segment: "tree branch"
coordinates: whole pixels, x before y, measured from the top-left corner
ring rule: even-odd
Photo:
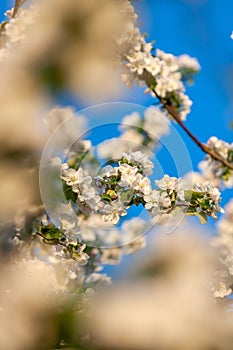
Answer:
[[[157,95],[154,89],[152,91],[154,92],[156,96],[162,104],[163,106],[167,111],[181,127],[186,133],[195,143],[203,152],[210,155],[211,157],[220,162],[228,168],[232,170],[233,170],[233,164],[229,163],[228,161],[224,159],[212,149],[198,140],[196,136],[191,133],[190,131],[182,121],[178,113],[175,108],[171,105],[167,103],[168,102]]]
[[[38,232],[36,232],[36,235],[39,236],[44,239],[48,241],[49,241],[53,242],[52,238],[51,240],[49,239],[47,239],[43,236],[44,235]],[[66,248],[67,248],[67,245],[66,244],[61,242],[58,240],[59,241],[55,243],[58,245],[60,245]]]
[[[12,17],[13,19],[16,15],[21,5],[22,5],[28,0],[15,0],[15,3],[13,11]]]

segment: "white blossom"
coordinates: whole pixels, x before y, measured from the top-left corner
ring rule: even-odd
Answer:
[[[204,198],[205,198],[210,201],[209,202],[211,206],[210,210],[210,214],[213,218],[217,219],[217,215],[219,212],[222,213],[224,212],[223,208],[219,205],[219,203],[221,199],[221,195],[220,191],[209,182],[207,182],[203,185],[199,184],[198,183],[194,185],[194,190],[204,193]]]
[[[152,170],[154,166],[152,162],[149,160],[148,156],[144,154],[140,151],[136,151],[136,152],[123,153],[121,158],[125,158],[131,165],[131,163],[142,168],[144,174],[148,176],[152,174]]]
[[[136,127],[140,125],[141,119],[140,114],[138,112],[134,112],[129,115],[124,116],[122,119],[121,124],[119,128],[120,130],[124,130],[128,128],[130,127],[128,126],[136,126]]]
[[[105,159],[118,159],[121,157],[122,153],[129,151],[129,150],[134,151],[139,150],[137,149],[142,147],[141,146],[143,139],[141,135],[137,132],[134,130],[126,130],[120,137],[107,140],[98,145],[97,150],[98,156]]]
[[[106,204],[102,210],[103,214],[103,220],[107,222],[112,222],[113,224],[117,224],[121,216],[125,216],[127,214],[126,209],[123,204],[119,201],[114,201],[110,204]]]
[[[101,262],[102,264],[107,265],[112,265],[119,264],[121,261],[123,252],[122,251],[121,247],[115,247],[111,248],[108,248],[102,249]]]
[[[121,154],[130,150],[131,151],[136,151],[141,148],[144,139],[143,137],[137,130],[133,129],[126,129],[122,134],[119,139],[123,145],[121,148],[122,149]],[[123,148],[124,146],[124,150]]]
[[[133,188],[137,191],[141,192],[142,194],[147,195],[151,192],[152,188],[151,187],[151,183],[149,179],[150,178],[145,177],[142,175],[138,173],[135,178],[135,183],[133,184]]]
[[[199,167],[203,173],[203,177],[204,176],[210,181],[223,186],[229,188],[233,187],[233,174],[232,170],[228,168],[219,161],[214,159],[208,154],[203,161],[199,163]],[[209,147],[215,152],[222,157],[222,158],[230,163],[232,162],[233,148],[233,143],[230,144],[217,138],[213,136],[208,140],[207,145]]]
[[[222,268],[220,272],[216,273],[215,283],[213,286],[214,290],[218,297],[223,297],[232,293],[231,287],[233,284],[233,200],[230,200],[225,207],[225,215],[219,220],[218,225],[218,235],[212,239],[212,245],[218,250],[220,260],[222,264]]]
[[[229,280],[228,276],[227,271],[221,270],[217,270],[215,273],[211,289],[213,293],[215,298],[223,298],[231,294],[232,293],[232,289],[229,286]]]
[[[177,71],[179,67],[177,63],[176,57],[172,54],[168,53],[166,53],[163,51],[159,49],[157,49],[156,52],[156,56],[163,61],[166,62],[167,66],[168,67],[169,67],[170,72],[175,72]]]
[[[190,55],[184,54],[177,57],[177,63],[179,66],[179,68],[186,69],[196,72],[200,71],[200,65],[197,59],[189,56]]]
[[[79,222],[80,222],[80,231],[85,242],[91,242],[92,245],[107,247],[117,246],[120,241],[120,237],[119,230],[115,228],[113,223],[103,221],[102,214],[93,214],[89,216],[83,220],[80,218]]]
[[[161,71],[163,67],[163,62],[159,58],[151,56],[147,57],[149,58],[145,58],[146,69],[152,76],[156,77]]]
[[[101,169],[101,176],[104,177],[109,177],[118,175],[118,168],[114,167],[110,166],[112,165],[107,165],[107,166]]]
[[[184,183],[182,179],[180,178],[171,177],[165,174],[163,178],[160,180],[156,180],[155,182],[158,187],[162,190],[164,191],[168,190],[169,193],[172,193],[173,191],[177,192],[177,195],[179,199],[184,200]]]
[[[135,73],[135,72],[140,75],[142,75],[143,71],[145,67],[145,58],[147,57],[145,53],[140,51],[135,51],[133,54],[133,56],[127,56],[128,61],[130,62],[126,65],[130,70],[131,72]]]
[[[155,78],[154,92],[149,85],[148,90],[155,98],[155,93],[161,98],[166,98],[170,93],[175,93],[179,102],[178,107],[181,119],[185,120],[187,115],[190,111],[191,102],[187,96],[183,94],[185,89],[182,80],[182,76],[181,72],[194,73],[198,72],[200,68],[197,61],[187,55],[182,55],[178,57],[167,53],[159,49],[156,50],[156,58],[151,53],[152,45],[146,43],[144,38],[141,36],[139,31],[137,30],[135,17],[133,17],[129,27],[131,30],[131,36],[126,36],[124,45],[128,40],[128,44],[123,47],[127,48],[129,53],[124,56],[126,61],[122,74],[123,81],[131,88],[133,82],[135,82],[139,85],[148,84],[143,74],[146,72]],[[133,41],[131,41],[133,36]]]
[[[72,143],[78,139],[79,139],[82,134],[87,130],[87,120],[85,116],[79,114],[75,114],[75,110],[71,107],[66,107],[54,106],[48,113],[45,118],[45,122],[49,128],[51,133],[55,131],[59,127],[63,130],[59,132],[61,133],[63,138],[67,139],[67,142],[71,141]],[[83,148],[83,152],[88,151],[91,147],[90,141],[84,140],[77,140],[82,144]],[[75,118],[72,120],[71,122],[71,118]]]
[[[83,172],[82,168],[79,168],[77,171],[72,168],[69,168],[67,163],[64,163],[62,166],[62,170],[61,179],[65,181],[68,186],[72,186],[74,185],[81,184],[85,178]]]
[[[150,194],[144,195],[143,199],[144,199],[146,203],[145,206],[146,209],[150,210],[154,207],[157,207],[159,205],[160,195],[159,191],[155,190],[153,190],[149,193]]]
[[[127,164],[121,164],[118,168],[121,174],[121,180],[119,183],[119,185],[123,187],[128,186],[133,186],[133,184],[137,181],[136,178],[136,173],[138,172],[138,168],[135,166],[131,166]]]
[[[77,219],[66,214],[63,214],[59,216],[59,226],[65,233],[67,237],[68,238],[72,238],[79,233],[78,222],[78,217]],[[44,224],[45,226],[45,223]]]
[[[154,107],[150,107],[145,110],[144,114],[144,118],[145,120],[143,125],[143,129],[148,132],[151,137],[156,139],[160,139],[163,135],[165,135],[169,134],[170,130],[169,120],[167,118],[163,112],[158,108]]]

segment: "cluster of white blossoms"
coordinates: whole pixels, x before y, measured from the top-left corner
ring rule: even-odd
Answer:
[[[231,169],[230,169],[219,161],[215,159],[208,154],[207,154],[202,162],[199,163],[199,167],[202,172],[204,177],[213,183],[218,184],[216,185],[231,188],[233,185],[233,173]],[[222,157],[222,159],[228,162],[228,163],[233,164],[233,143],[230,144],[213,136],[207,141],[207,146],[217,154]]]
[[[214,186],[208,181],[203,185],[196,183],[193,188],[194,192],[198,199],[198,203],[200,204],[198,212],[199,211],[200,212],[204,211],[208,215],[214,218],[214,219],[218,219],[217,218],[218,213],[224,213],[223,209],[219,204],[221,200],[221,194],[218,188]]]
[[[187,115],[190,111],[192,103],[185,93],[185,88],[182,80],[190,81],[195,73],[197,73],[200,69],[199,64],[195,58],[192,58],[187,55],[182,55],[178,57],[171,54],[168,54],[159,49],[156,50],[156,55],[151,54],[153,47],[151,43],[146,43],[144,36],[140,32],[137,26],[137,17],[134,13],[134,9],[132,5],[127,6],[130,16],[127,17],[131,19],[128,24],[129,30],[120,41],[120,48],[127,48],[127,50],[121,50],[121,55],[125,63],[122,76],[123,80],[128,86],[132,86],[133,82],[147,86],[153,97],[157,96],[162,99],[170,101],[179,111],[181,120],[185,120]]]
[[[213,286],[215,296],[222,298],[231,294],[232,294],[233,278],[233,200],[230,200],[225,209],[225,214],[218,223],[218,234],[212,241],[212,245],[218,250],[220,259],[220,264],[219,268],[216,272],[216,280]]]
[[[117,167],[113,167],[109,165],[102,169],[101,174],[92,179],[88,172],[79,167],[78,171],[68,167],[67,163],[63,164],[62,165],[61,179],[65,182],[66,186],[71,187],[73,193],[77,195],[76,203],[79,204],[79,208],[82,212],[90,215],[99,213],[102,214],[103,220],[107,222],[112,222],[113,224],[117,224],[121,216],[125,216],[127,213],[127,208],[133,204],[140,204],[140,201],[143,195],[148,195],[151,191],[151,183],[148,177],[152,172],[153,164],[146,155],[139,151],[135,152],[123,153]]]
[[[98,156],[103,159],[119,159],[122,153],[125,152],[129,151],[134,152],[141,149],[142,148],[143,140],[143,136],[136,130],[132,129],[128,129],[118,137],[108,139],[98,145],[97,150]]]
[[[92,185],[92,178],[86,170],[84,170],[80,167],[77,171],[69,167],[67,163],[63,163],[62,166],[62,171],[61,178],[66,184],[72,188],[73,193],[77,194],[77,201],[85,212],[85,209],[96,211],[98,208],[98,204],[101,198],[97,194],[95,189]]]
[[[213,185],[219,188],[233,188],[233,173],[231,169],[225,165],[221,161],[214,159],[209,153],[205,157],[198,165],[200,172],[192,172],[186,175],[186,181],[189,183],[193,183],[198,182],[202,184],[208,181]],[[223,160],[228,162],[229,164],[233,164],[233,143],[228,143],[222,140],[221,140],[214,136],[213,136],[208,140],[207,145],[211,151],[220,156]]]
[[[120,125],[119,126],[119,130],[122,132],[118,138],[113,138],[105,141],[99,145],[97,151],[99,156],[106,159],[110,158],[115,159],[120,158],[121,154],[129,151],[134,152],[140,150],[144,152],[151,151],[157,146],[161,138],[166,135],[170,134],[170,123],[165,114],[158,108],[153,106],[148,108],[144,110],[143,116],[138,112],[134,112],[130,114],[123,117]]]
[[[36,14],[37,13],[36,9],[35,4],[34,4],[27,7],[23,7],[18,11],[17,15],[13,17],[13,15],[14,9],[8,10],[5,14],[8,18],[8,20],[4,28],[4,34],[7,37],[6,44],[7,47],[11,47],[12,44],[15,43],[22,41],[25,37],[29,28],[32,23],[34,23]]]
[[[62,107],[58,105],[59,106],[55,106],[51,109],[49,111],[44,120],[46,125],[47,125],[51,133],[53,133],[58,127],[62,129],[62,133],[66,135],[67,139],[72,142],[78,138],[78,136],[83,134],[87,129],[87,125],[88,123],[86,117],[82,115],[76,113],[75,109],[71,107]],[[74,116],[76,119],[76,124],[72,123],[72,127],[69,122],[72,117],[74,120]]]
[[[185,72],[190,61],[183,62],[184,59],[181,60],[181,64],[185,62],[186,66],[179,65],[179,58],[176,58],[174,55],[165,53],[157,48],[155,57],[149,52],[140,49],[138,52],[136,49],[132,56],[128,55],[127,58],[129,62],[127,67],[131,74],[136,75],[137,79],[141,81],[145,81],[149,86],[147,91],[151,92],[152,96],[156,98],[156,95],[165,100],[169,100],[174,103],[180,114],[181,119],[185,120],[188,113],[189,113],[192,102],[184,92],[185,88],[182,79],[182,75],[181,71]],[[191,62],[191,67],[195,65]],[[192,59],[188,59],[192,62]]]
[[[24,40],[31,25],[34,23],[37,12],[35,4],[25,8],[21,8],[18,13],[14,18],[12,17],[13,13],[13,9],[6,11],[5,15],[8,19],[5,22],[2,29],[3,33],[2,35],[3,39],[2,40],[2,44],[0,48],[0,61],[9,57],[10,51],[14,46],[14,45],[23,41]]]
[[[139,151],[136,152],[124,153],[118,163],[118,166],[114,167],[110,166],[103,168],[101,174],[96,178],[96,182],[99,192],[102,197],[101,207],[100,207],[99,211],[103,216],[104,221],[109,221],[115,224],[119,221],[120,217],[127,215],[127,209],[133,204],[140,204],[141,197],[145,194],[149,194],[151,190],[151,182],[147,176],[151,175],[152,173],[153,164],[146,155]]]
[[[22,257],[42,264],[49,264],[54,271],[54,275],[59,274],[60,278],[57,275],[56,282],[56,292],[61,291],[68,291],[72,292],[81,282],[81,278],[83,278],[82,268],[87,264],[90,257],[85,251],[86,249],[86,243],[81,243],[82,239],[79,233],[78,220],[65,214],[59,217],[59,224],[56,226],[51,222],[46,214],[42,215],[41,217],[37,217],[36,221],[32,229],[32,234],[29,240],[31,244],[28,244],[27,239],[25,241],[25,234],[27,222],[27,216],[29,213],[25,212],[20,214],[20,220],[15,219],[16,230],[15,234],[12,238],[12,243],[17,252],[19,263]],[[75,285],[69,290],[71,281]],[[35,239],[36,235],[38,239]]]
[[[149,212],[153,218],[179,210],[181,210],[188,215],[196,215],[202,223],[206,222],[208,215],[216,219],[218,214],[222,209],[219,204],[221,199],[220,193],[218,189],[207,182],[202,185],[196,184],[189,189],[183,180],[166,175],[160,180],[154,181],[158,189],[153,189],[149,176],[152,174],[153,164],[149,159],[148,156],[140,151],[136,151],[122,154],[120,159],[116,162],[115,166],[108,165],[102,169],[98,176],[93,177],[85,170],[80,166],[77,170],[69,167],[67,163],[62,165],[61,179],[63,180],[65,194],[71,187],[72,195],[67,197],[77,204],[81,212],[86,215],[101,214],[104,221],[114,224],[118,223],[121,217],[127,215],[127,209],[134,205],[142,204]]]
[[[145,139],[143,144],[147,145],[151,150],[155,144],[163,136],[169,134],[170,130],[170,126],[169,121],[166,117],[165,113],[164,113],[158,108],[152,106],[145,110],[143,118],[141,118],[139,113],[136,112],[131,114],[124,117],[119,128],[120,130],[124,131],[123,136],[126,131],[137,128],[142,135]],[[154,143],[152,146],[148,143]],[[152,139],[147,141],[146,138]]]
[[[207,216],[210,216],[216,219],[219,212],[223,212],[223,210],[219,204],[221,200],[221,198],[219,190],[208,182],[206,182],[203,186],[197,183],[191,189],[187,189],[187,184],[180,178],[165,176],[160,180],[156,180],[155,182],[158,188],[157,190],[152,190],[149,195],[144,196],[145,208],[151,213],[152,217],[158,218],[162,215],[171,213],[175,210],[181,210],[188,215],[199,217],[201,223],[207,222]]]
[[[114,223],[103,221],[101,214],[95,214],[85,218],[79,217],[80,236],[82,241],[86,242],[86,244],[91,246],[108,248],[101,253],[101,264],[105,265],[109,263],[111,255],[111,263],[115,263],[120,261],[124,254],[131,254],[146,246],[146,241],[143,235],[149,226],[149,224],[143,220],[135,217],[129,220],[125,220],[120,228],[115,226]],[[95,249],[95,255],[99,254],[98,249]]]
[[[144,199],[146,203],[145,208],[149,210],[153,217],[164,214],[169,213],[173,210],[176,201],[176,206],[180,200],[180,202],[185,202],[184,191],[184,184],[182,180],[174,177],[169,177],[168,175],[164,175],[164,177],[160,180],[156,180],[155,182],[159,190],[154,190],[148,195],[144,195]]]
[[[103,223],[101,215],[97,214],[85,218],[82,213],[75,218],[66,214],[62,214],[59,218],[59,223],[56,227],[45,214],[38,218],[38,208],[35,208],[33,212],[29,213],[23,212],[15,219],[15,233],[10,241],[13,246],[16,254],[17,265],[29,263],[42,268],[48,266],[51,274],[51,287],[54,293],[59,294],[74,295],[79,288],[83,285],[84,290],[93,293],[99,285],[111,284],[111,278],[102,272],[104,265],[114,265],[119,264],[125,254],[132,254],[145,247],[146,241],[142,235],[148,225],[142,219],[136,218],[125,221],[121,229],[116,228],[110,223]],[[28,215],[33,213],[37,218],[32,228],[32,236],[26,231]],[[86,294],[84,293],[81,298],[82,304],[86,299]]]
[[[177,60],[177,64],[179,65],[179,69],[181,70],[185,70],[191,72],[199,72],[201,68],[199,63],[197,59],[189,56],[190,55],[184,54],[182,54],[176,58]]]

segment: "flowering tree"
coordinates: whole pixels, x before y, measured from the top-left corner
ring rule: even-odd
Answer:
[[[200,69],[198,61],[185,54],[178,57],[154,47],[140,31],[133,3],[127,0],[47,1],[16,0],[13,8],[5,13],[7,19],[0,26],[0,76],[5,85],[0,87],[2,121],[1,142],[2,167],[1,174],[1,262],[0,343],[2,349],[191,349],[231,349],[233,336],[231,302],[233,279],[233,255],[232,232],[233,208],[231,200],[217,224],[218,236],[209,240],[192,232],[189,217],[194,215],[200,225],[210,220],[217,220],[224,210],[221,206],[221,190],[233,187],[233,145],[211,136],[205,145],[185,125],[192,103],[185,91],[186,84],[192,82]],[[166,146],[165,138],[174,131],[173,123],[180,126],[206,155],[200,164],[200,173],[190,172],[181,178],[162,174],[159,178],[154,156],[160,147]],[[69,95],[84,101],[106,98],[110,90],[116,94],[119,89],[119,75],[128,87],[137,84],[153,97],[153,101],[150,107],[114,103],[95,106],[78,113],[71,107],[56,105]],[[146,259],[134,265],[134,270],[124,283],[110,289],[111,278],[107,275],[105,266],[119,264],[125,255],[133,254],[146,247],[146,232],[157,236],[156,245],[150,238]],[[105,122],[90,119],[93,113],[103,118],[107,115],[109,124],[114,124],[115,132],[97,142]],[[173,232],[172,236],[163,234]]]

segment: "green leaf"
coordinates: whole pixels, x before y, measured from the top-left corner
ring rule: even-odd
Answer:
[[[203,198],[204,196],[205,195],[201,192],[196,191],[192,191],[192,199],[194,199]]]
[[[121,202],[125,203],[129,203],[131,200],[133,196],[133,190],[131,189],[127,190],[126,190],[121,193],[121,198],[120,196]]]
[[[67,250],[70,252],[75,252],[79,250],[80,246],[80,245],[78,242],[77,244],[69,243],[67,246]]]
[[[208,222],[208,218],[205,212],[201,211],[202,212],[196,212],[195,215],[199,218],[200,222],[200,224],[204,224]]]
[[[231,149],[229,149],[228,152],[227,161],[231,163],[233,162],[233,150]]]
[[[73,192],[71,187],[66,185],[65,181],[62,181],[64,194],[66,199],[67,200],[69,201],[70,200],[75,203],[76,203],[77,199],[77,194]]]
[[[189,206],[186,211],[187,215],[195,215],[196,211],[196,207],[190,206]]]
[[[184,193],[185,199],[186,201],[190,201],[191,200],[193,191],[191,190],[185,190]]]
[[[230,171],[227,167],[227,169],[221,176],[221,177],[224,181],[228,181],[230,176],[231,176],[231,169]]]
[[[110,202],[111,200],[111,196],[110,195],[106,193],[107,194],[103,194],[102,197],[102,199]]]
[[[112,176],[110,179],[110,183],[111,185],[115,185],[119,182],[120,178],[120,176]]]
[[[209,199],[205,199],[207,200],[204,200],[200,202],[199,201],[201,208],[205,209],[209,209],[210,208],[210,204]]]
[[[41,229],[41,233],[45,239],[49,240],[58,239],[62,239],[63,237],[63,235],[59,229],[55,227],[54,228],[42,227]]]

